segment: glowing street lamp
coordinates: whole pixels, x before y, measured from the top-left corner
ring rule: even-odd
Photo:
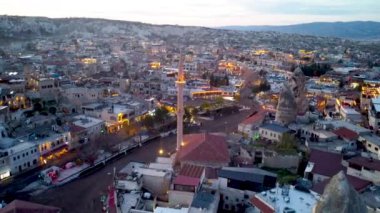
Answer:
[[[159,153],[161,156],[164,152],[164,150],[162,149],[161,150],[160,148]]]

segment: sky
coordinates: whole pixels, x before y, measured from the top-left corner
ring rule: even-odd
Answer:
[[[0,15],[7,15],[34,16],[44,16],[54,18],[79,17],[114,19],[130,21],[136,21],[155,24],[168,24],[202,26],[212,27],[236,25],[284,25],[313,22],[354,21],[360,20],[365,21],[369,20],[376,21],[380,21],[380,0],[0,0]]]

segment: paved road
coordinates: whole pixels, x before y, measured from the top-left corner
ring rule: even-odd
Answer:
[[[113,168],[115,167],[117,171],[119,170],[132,161],[146,162],[150,162],[154,161],[158,153],[159,148],[163,147],[164,151],[173,152],[175,149],[175,136],[170,136],[162,140],[155,140],[145,144],[143,148],[136,149],[127,154],[127,156],[107,165],[107,166],[91,175],[74,181],[62,186],[48,190],[37,196],[32,198],[31,200],[39,203],[51,205],[63,208],[63,212],[77,213],[90,212],[101,212],[100,196],[105,193],[107,188],[112,182],[112,178]]]
[[[104,168],[97,172],[84,178],[78,179],[63,186],[48,190],[39,195],[32,198],[32,201],[44,204],[56,206],[62,208],[64,212],[76,213],[91,212],[101,212],[100,196],[106,193],[106,189],[112,182],[112,175],[114,166],[118,171],[128,163],[132,161],[149,162],[154,161],[158,154],[158,149],[163,148],[167,154],[167,152],[174,152],[176,136],[174,135],[165,138],[153,140],[142,147],[134,150],[129,153],[123,158],[108,165]],[[202,127],[195,131],[201,131],[205,130],[209,132],[225,131],[230,132],[237,130],[237,124],[250,114],[251,110],[249,111],[243,111],[230,115],[222,117],[213,121],[204,121]]]

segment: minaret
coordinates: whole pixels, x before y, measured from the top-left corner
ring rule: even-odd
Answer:
[[[183,68],[183,60],[181,52],[180,55],[178,73],[178,77],[176,82],[177,88],[177,142],[176,151],[178,152],[180,148],[183,141],[183,117],[184,113],[183,104],[183,89],[186,83]]]

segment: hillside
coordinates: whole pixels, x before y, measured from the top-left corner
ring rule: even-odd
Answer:
[[[284,33],[293,33],[297,34],[318,36],[343,38],[363,40],[380,39],[380,22],[364,21],[358,21],[354,22],[334,22],[330,23],[326,22],[319,22],[302,24],[281,26],[232,26],[220,27],[223,29],[237,30],[246,31],[272,31]]]

